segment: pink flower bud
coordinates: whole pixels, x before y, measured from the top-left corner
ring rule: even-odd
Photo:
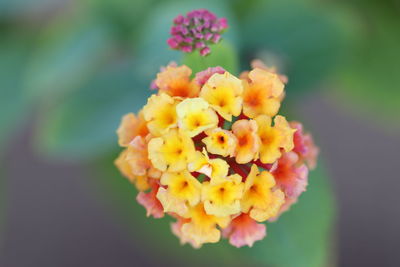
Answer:
[[[176,39],[172,37],[168,39],[167,42],[167,43],[171,48],[176,49],[179,45],[179,43],[175,40]]]
[[[195,48],[199,49],[205,47],[206,46],[204,42],[198,42],[195,44]]]
[[[219,19],[220,29],[222,30],[228,28],[227,19],[225,18],[221,18]]]
[[[211,52],[210,45],[220,42],[222,30],[228,27],[226,18],[219,18],[211,12],[205,9],[199,9],[188,12],[185,16],[179,15],[173,20],[174,24],[171,28],[170,33],[172,36],[167,42],[170,47],[174,49],[178,49],[184,52],[191,52],[197,49],[203,57]]]
[[[203,56],[204,56],[208,55],[211,51],[209,47],[204,47],[204,48],[200,50],[200,54]]]
[[[181,15],[179,15],[173,20],[174,24],[182,24],[184,19],[185,18]]]
[[[212,39],[213,44],[214,43],[218,43],[220,41],[221,37],[222,36],[218,34],[214,34],[213,38]]]
[[[186,45],[188,46],[182,46],[181,48],[183,52],[188,53],[192,52],[192,46]]]

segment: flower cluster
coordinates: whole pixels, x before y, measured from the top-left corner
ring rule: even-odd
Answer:
[[[179,14],[174,20],[174,25],[170,31],[171,36],[167,41],[168,45],[173,49],[177,49],[187,53],[189,53],[197,49],[199,50],[201,55],[205,56],[210,53],[210,49],[209,45],[218,43],[221,39],[222,32],[228,27],[226,18],[217,18],[215,14],[205,9],[199,9],[187,13],[185,17]]]
[[[266,234],[266,225],[261,222],[275,220],[296,201],[307,185],[308,169],[315,167],[318,150],[309,134],[305,134],[301,124],[297,122],[288,122],[286,118],[278,113],[284,94],[284,84],[286,77],[278,75],[275,71],[259,64],[250,71],[242,73],[239,79],[220,67],[210,68],[198,73],[191,79],[192,72],[189,67],[171,64],[158,73],[154,86],[158,91],[149,98],[147,104],[135,115],[131,113],[124,116],[117,132],[120,144],[124,149],[115,162],[122,174],[135,184],[138,190],[137,201],[146,208],[148,217],[160,218],[167,214],[177,219],[172,225],[172,232],[179,237],[182,243],[188,243],[197,248],[203,244],[218,242],[222,236],[229,239],[230,243],[238,248],[245,245],[252,246],[255,241],[263,239]]]

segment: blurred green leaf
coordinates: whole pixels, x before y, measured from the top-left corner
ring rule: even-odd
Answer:
[[[5,18],[26,17],[30,17],[35,16],[39,18],[40,15],[44,15],[47,12],[49,12],[61,7],[69,1],[72,0],[7,0],[0,0],[0,18]]]
[[[287,88],[289,98],[297,97],[299,93],[303,93],[313,89],[324,80],[340,60],[340,56],[346,41],[345,28],[349,25],[343,25],[344,16],[334,10],[315,6],[305,1],[284,1],[272,0],[256,6],[247,18],[243,20],[243,29],[241,30],[246,59],[258,57],[266,61],[267,65],[275,65],[290,78]]]
[[[87,17],[84,15],[75,15],[68,17],[62,17],[45,28],[38,38],[37,48],[31,60],[28,64],[27,71],[25,78],[25,85],[28,89],[31,97],[40,97],[57,93],[64,92],[70,89],[79,87],[83,81],[92,75],[116,54],[115,52],[116,44],[114,40],[110,26],[103,21],[88,14]]]
[[[6,213],[6,204],[7,196],[6,194],[7,192],[5,188],[6,184],[4,172],[4,167],[0,172],[0,256],[2,255],[1,252],[4,248],[5,244],[5,233]],[[0,159],[3,159],[1,155]]]
[[[238,73],[238,53],[228,41],[223,41],[218,44],[211,46],[211,54],[205,57],[201,56],[199,52],[197,51],[184,55],[182,63],[188,66],[192,69],[193,73],[199,72],[209,67],[213,67],[220,66],[235,75],[239,74]]]
[[[134,0],[136,1],[128,0],[86,0],[89,2],[89,6],[88,11],[95,13],[108,21],[111,25],[112,24],[115,30],[118,34],[120,39],[125,40],[129,40],[132,34],[137,37],[136,34],[138,30],[142,27],[143,22],[151,13],[154,6],[158,4],[162,0]],[[170,0],[163,0],[166,1],[172,1]]]
[[[32,40],[29,35],[23,36],[16,34],[4,34],[2,42],[0,42],[0,95],[0,105],[1,109],[0,118],[0,148],[8,135],[9,135],[25,116],[27,111],[31,108],[31,102],[26,92],[25,88],[22,87],[22,77],[25,70],[25,65],[29,57]]]
[[[400,21],[397,17],[389,17],[386,13],[382,14],[375,12],[375,16],[373,20],[368,19],[368,24],[365,25],[362,37],[352,51],[346,62],[339,72],[339,81],[335,88],[341,97],[340,102],[346,104],[352,108],[363,112],[369,117],[375,118],[372,121],[400,128],[400,121],[398,118],[400,111],[400,92],[399,88],[400,80],[400,56],[399,49],[400,37],[399,33]]]
[[[136,74],[132,65],[125,62],[113,65],[99,72],[85,83],[85,85],[78,91],[73,93],[66,97],[59,103],[51,103],[43,108],[41,114],[41,120],[38,124],[36,138],[38,149],[46,154],[66,158],[73,160],[79,160],[91,157],[95,157],[107,151],[116,145],[116,136],[115,132],[119,124],[122,115],[129,112],[135,112],[139,110],[145,101],[150,92],[148,88]]]
[[[112,162],[116,156],[105,161],[97,162],[96,166],[103,166],[104,170],[97,167],[90,167],[96,180],[92,182],[99,185],[101,197],[108,200],[117,214],[126,221],[126,229],[142,242],[144,251],[151,250],[166,262],[186,266],[204,266],[208,264],[215,266],[269,266],[292,267],[314,267],[327,266],[329,262],[334,259],[333,227],[335,208],[332,192],[325,169],[321,166],[310,173],[308,190],[301,197],[299,202],[295,205],[276,222],[268,223],[267,236],[263,241],[256,242],[252,248],[247,247],[239,249],[231,246],[224,240],[217,244],[208,244],[197,250],[187,245],[183,246],[179,245],[179,240],[171,232],[169,224],[173,219],[169,217],[161,219],[147,218],[145,214],[145,209],[135,201],[136,191],[132,185],[119,174]]]

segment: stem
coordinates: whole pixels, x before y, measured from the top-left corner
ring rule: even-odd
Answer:
[[[268,164],[262,163],[259,159],[256,161],[251,162],[257,165],[257,166],[264,169],[268,171],[271,169],[272,165],[273,164]]]
[[[233,161],[231,161],[227,163],[230,165],[230,166],[234,171],[245,179],[247,176],[246,172],[240,167],[240,165]]]

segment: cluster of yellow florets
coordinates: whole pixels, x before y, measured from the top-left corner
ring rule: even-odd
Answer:
[[[307,184],[307,168],[304,162],[315,159],[317,152],[310,136],[302,135],[300,123],[288,123],[285,117],[277,114],[284,95],[284,83],[286,78],[259,64],[249,72],[242,73],[238,78],[219,67],[211,68],[199,73],[192,80],[190,67],[171,65],[161,70],[153,84],[158,91],[149,98],[147,103],[137,116],[131,113],[124,116],[118,130],[119,144],[125,148],[117,159],[116,164],[123,175],[136,185],[139,191],[137,199],[147,210],[147,214],[159,219],[166,213],[176,218],[177,222],[172,225],[173,232],[185,243],[198,247],[205,243],[214,243],[219,241],[222,233],[235,246],[251,245],[265,236],[265,225],[257,223],[273,219],[295,202]]]

